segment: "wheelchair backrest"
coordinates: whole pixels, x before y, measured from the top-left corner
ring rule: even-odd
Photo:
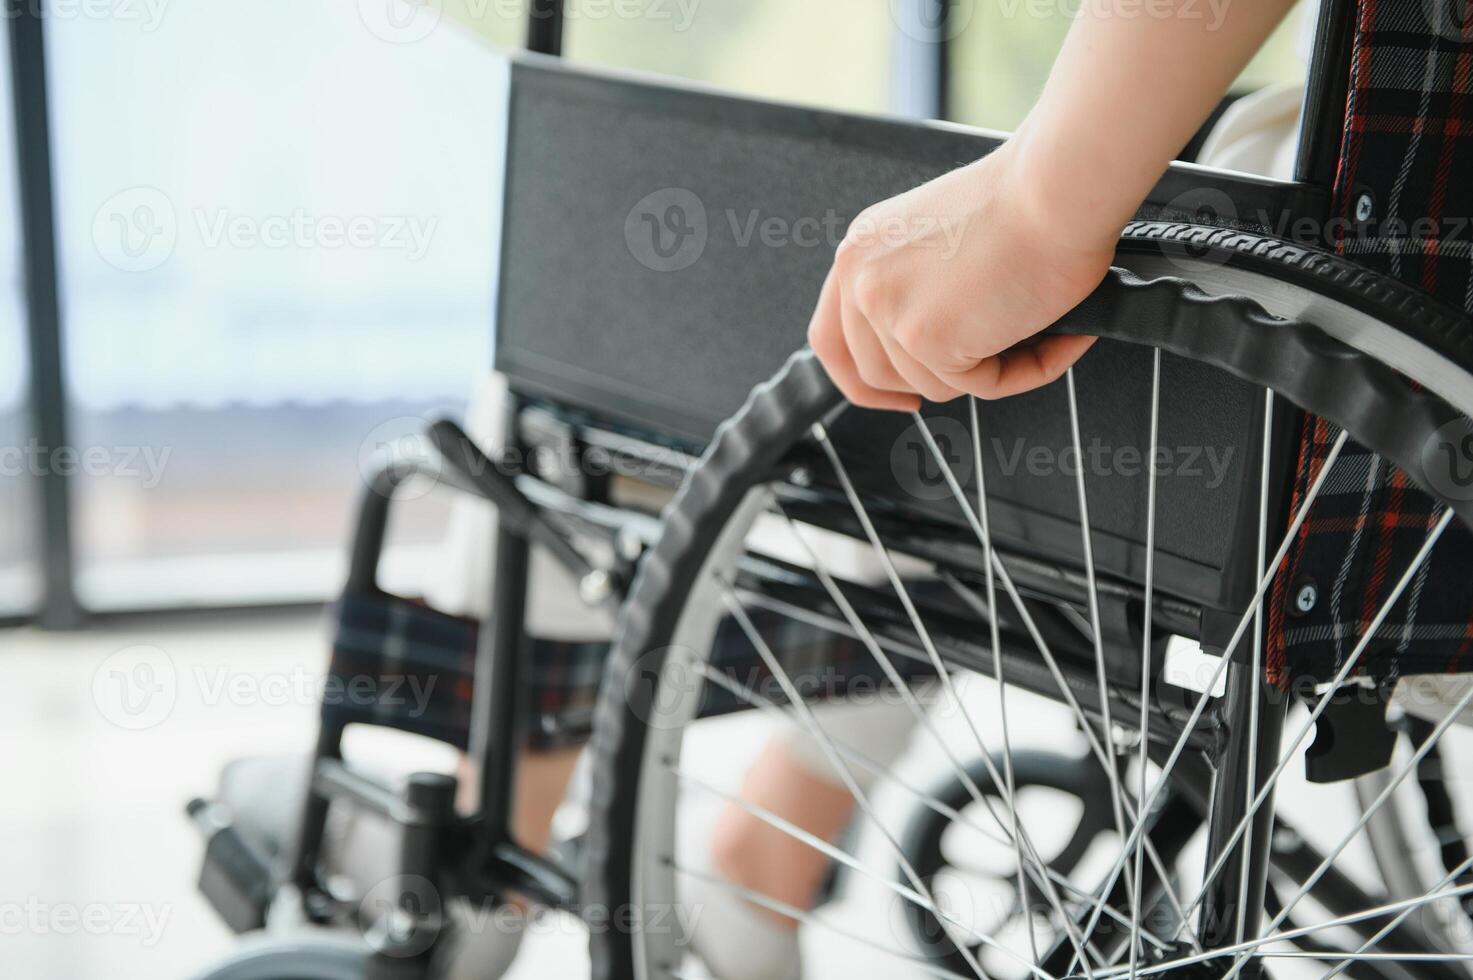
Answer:
[[[807,323],[835,248],[860,210],[990,152],[1002,136],[958,126],[852,115],[762,102],[635,76],[569,68],[561,61],[529,57],[513,61],[495,364],[516,389],[597,417],[696,447],[804,342]],[[1231,610],[1249,585],[1250,515],[1256,514],[1261,396],[1232,378],[1173,359],[1164,374],[1162,443],[1180,480],[1161,481],[1158,573],[1177,596],[1196,604]],[[1141,577],[1146,507],[1142,457],[1147,451],[1150,352],[1101,342],[1078,369],[1096,556],[1101,571],[1128,582]],[[1061,385],[986,407],[984,449],[999,541],[1048,560],[1077,563],[1080,550],[1067,409]],[[1144,217],[1196,220],[1200,195],[1229,202],[1242,224],[1258,227],[1295,211],[1298,187],[1182,165],[1167,173],[1141,212]],[[873,447],[878,485],[942,519],[956,519],[955,508],[901,417],[865,414],[860,438]],[[959,405],[932,410],[941,440],[955,452],[967,435]]]

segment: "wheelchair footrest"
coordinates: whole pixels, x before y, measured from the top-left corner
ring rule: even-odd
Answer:
[[[265,923],[266,913],[275,891],[275,876],[270,858],[246,839],[232,824],[226,807],[197,798],[188,804],[187,811],[207,841],[199,881],[200,890],[230,928],[238,934],[262,928]]]

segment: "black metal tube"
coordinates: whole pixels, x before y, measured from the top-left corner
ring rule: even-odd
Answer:
[[[1277,763],[1289,697],[1267,683],[1251,662],[1234,662],[1229,668],[1222,714],[1229,728],[1214,780],[1207,852],[1207,871],[1215,865]],[[1251,834],[1240,838],[1204,896],[1199,936],[1205,949],[1212,949],[1239,941],[1240,900],[1247,897],[1241,917],[1243,937],[1256,937],[1260,929],[1274,822],[1274,795],[1271,791],[1253,816]],[[1256,739],[1248,724],[1255,699],[1258,713]]]
[[[527,540],[513,531],[499,527],[496,536],[496,565],[491,619],[482,632],[477,658],[475,689],[479,707],[475,710],[471,739],[471,756],[479,762],[481,777],[481,811],[486,839],[497,842],[509,837],[517,758],[526,724],[521,692],[524,607],[528,578],[530,550]]]
[[[5,12],[9,25],[10,61],[29,353],[29,390],[33,433],[39,445],[50,453],[69,445],[58,290],[43,18],[46,13],[41,0],[5,0]],[[40,497],[44,596],[39,622],[44,628],[71,629],[81,622],[81,610],[74,593],[69,480],[64,470],[46,465],[36,476]]]
[[[527,51],[559,57],[562,55],[565,18],[564,0],[530,0],[528,11],[528,27],[526,41]]]
[[[1309,65],[1294,180],[1326,188],[1332,187],[1336,174],[1344,129],[1355,13],[1355,5],[1349,0],[1322,0],[1319,9],[1316,38]]]
[[[493,848],[490,879],[498,889],[508,889],[553,909],[576,912],[581,886],[575,870],[546,857],[534,853],[509,840]]]
[[[446,856],[447,830],[454,825],[457,779],[441,773],[421,772],[411,775],[405,788],[400,816],[402,837],[399,870],[404,876],[418,876],[439,883],[441,862]]]
[[[941,120],[950,120],[951,108],[951,89],[952,49],[951,26],[954,0],[932,0],[939,8],[936,12],[938,34],[935,41],[936,51],[933,67],[933,73],[935,118]]]
[[[390,464],[374,473],[360,497],[358,512],[351,546],[348,572],[345,589],[349,593],[369,593],[377,590],[377,571],[388,527],[390,511],[395,492],[415,471],[406,467]]]
[[[325,921],[331,912],[321,900],[317,875],[318,863],[325,835],[326,823],[331,802],[330,797],[319,791],[316,768],[324,763],[341,760],[342,725],[324,723],[320,728],[312,759],[312,768],[307,775],[307,784],[292,854],[290,879],[302,894],[306,916],[316,921]]]
[[[480,633],[475,670],[473,717],[469,750],[480,776],[478,812],[482,821],[482,844],[492,848],[509,838],[518,752],[522,745],[526,722],[525,699],[523,693],[524,622],[531,548],[526,538],[499,514],[494,543],[496,549],[490,613]],[[516,396],[508,394],[503,446],[518,446],[516,419],[521,402]]]
[[[1171,793],[1161,805],[1147,836],[1168,870],[1175,864],[1182,851],[1201,827],[1201,816],[1196,805],[1185,794]],[[1165,909],[1162,904],[1166,889],[1151,863],[1143,865],[1141,914],[1143,928],[1153,932],[1170,932],[1156,920]],[[1101,950],[1108,960],[1128,955],[1130,928],[1108,916],[1101,915],[1090,938],[1090,945]],[[1044,971],[1061,977],[1067,972],[1074,957],[1074,948],[1065,936],[1060,936],[1042,965]],[[1106,904],[1128,916],[1131,909],[1131,902],[1124,875],[1117,877],[1111,892],[1106,898]],[[1075,921],[1081,932],[1091,916],[1087,910]]]

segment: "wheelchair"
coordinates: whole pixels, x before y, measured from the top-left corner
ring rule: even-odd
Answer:
[[[451,422],[431,427],[435,475],[498,506],[493,616],[479,625],[378,590],[372,575],[394,489],[414,468],[387,469],[365,497],[334,655],[334,672],[442,676],[443,699],[412,718],[381,705],[324,705],[317,749],[300,771],[244,760],[227,773],[220,801],[191,804],[209,839],[201,886],[235,929],[268,931],[204,977],[227,980],[448,977],[460,908],[518,897],[583,916],[596,980],[706,976],[676,927],[693,874],[678,850],[687,798],[724,796],[690,765],[711,716],[756,711],[813,739],[849,791],[880,855],[812,840],[846,875],[885,896],[900,928],[868,929],[743,890],[745,901],[803,922],[837,949],[860,950],[885,976],[1089,978],[1290,974],[1451,980],[1467,972],[1473,860],[1459,826],[1451,749],[1473,688],[1446,682],[1438,698],[1407,699],[1407,684],[1445,666],[1403,657],[1378,629],[1440,538],[1465,532],[1473,507],[1455,452],[1473,430],[1473,324],[1460,312],[1305,241],[1277,239],[1271,230],[1326,215],[1338,128],[1327,117],[1344,42],[1321,31],[1297,177],[1285,182],[1174,165],[1121,237],[1116,267],[1093,296],[1051,329],[1102,338],[1061,384],[999,403],[964,401],[901,416],[848,408],[808,351],[802,333],[831,254],[825,248],[750,249],[732,233],[732,215],[853,215],[998,145],[987,132],[774,105],[528,55],[512,63],[496,366],[512,383],[505,443],[524,461],[549,448],[568,465],[540,470],[489,458]],[[1384,457],[1443,506],[1413,567],[1391,570],[1380,613],[1338,660],[1285,684],[1267,675],[1264,623],[1281,562],[1352,440]],[[516,752],[534,715],[523,686],[536,652],[524,629],[530,549],[543,547],[577,578],[584,601],[618,608],[618,625],[589,733],[592,776],[587,833],[550,857],[519,846],[507,828]],[[895,834],[858,775],[882,767],[828,734],[778,632],[793,622],[855,643],[946,765],[934,787],[872,772],[911,815]],[[477,774],[471,812],[456,810],[456,780],[429,772],[390,786],[343,761],[342,733],[349,723],[403,728],[465,749]],[[329,847],[337,810],[369,812],[387,831],[363,888]],[[1013,749],[1019,707],[1046,701],[1062,714],[1070,748]],[[1314,481],[1295,494],[1292,450],[1307,411],[1337,426]],[[982,908],[946,898],[973,853],[990,848],[1005,897]],[[1170,466],[1170,448],[1223,449],[1213,480]],[[1029,815],[1035,790],[1074,804],[1074,820]],[[1282,807],[1284,787],[1303,769],[1294,791],[1324,818],[1305,825]],[[836,539],[867,554],[865,575],[825,558]],[[1191,685],[1167,668],[1184,648],[1206,667]],[[950,724],[939,725],[918,690],[940,690]],[[1343,869],[1369,839],[1371,875]],[[1092,445],[1109,447],[1105,472],[1085,465]],[[636,473],[647,493],[631,494],[610,472]],[[746,663],[720,660],[735,636]],[[1288,601],[1314,601],[1296,582]]]

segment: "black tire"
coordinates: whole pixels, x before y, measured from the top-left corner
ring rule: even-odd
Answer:
[[[261,933],[248,937],[226,959],[194,975],[194,980],[362,980],[366,977],[372,951],[360,936],[317,931],[290,937]]]

